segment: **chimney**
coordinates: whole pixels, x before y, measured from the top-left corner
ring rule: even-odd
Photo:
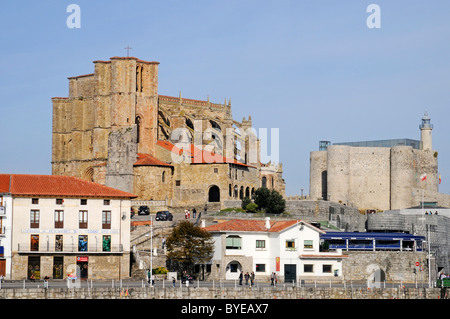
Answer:
[[[270,225],[270,217],[266,217],[265,220],[265,226],[267,230],[269,230],[271,226]]]

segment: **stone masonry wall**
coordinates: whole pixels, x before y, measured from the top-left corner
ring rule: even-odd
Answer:
[[[441,289],[435,288],[386,288],[382,289],[338,288],[307,288],[303,287],[255,288],[251,289],[247,288],[197,288],[173,287],[169,284],[164,288],[160,287],[146,288],[87,288],[67,289],[63,288],[39,289],[0,289],[0,299],[176,299],[188,301],[194,299],[307,299],[437,299],[441,298]]]

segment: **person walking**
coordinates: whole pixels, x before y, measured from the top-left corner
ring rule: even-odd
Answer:
[[[255,275],[253,271],[252,270],[250,277],[251,282],[251,286],[253,286],[255,281]]]
[[[245,277],[245,285],[248,285],[249,277],[250,277],[248,272],[247,272],[244,277]]]
[[[173,288],[175,288],[176,282],[176,281],[175,277],[172,277],[172,280]]]
[[[241,272],[239,276],[239,285],[242,285],[243,277],[243,273]]]
[[[193,217],[195,220],[196,216],[196,210],[194,207],[192,211],[193,213]]]
[[[275,273],[273,272],[272,271],[271,278],[271,286],[274,286],[275,277]]]

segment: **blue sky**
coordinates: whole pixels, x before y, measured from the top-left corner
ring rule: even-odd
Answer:
[[[420,139],[419,125],[424,112],[428,110],[433,126],[433,146],[439,153],[439,167],[442,177],[441,192],[450,193],[449,99],[450,95],[450,1],[432,1],[326,1],[287,0],[275,1],[232,0],[224,1],[84,1],[40,0],[2,3],[0,11],[0,132],[2,139],[0,171],[10,173],[51,174],[52,96],[68,96],[67,77],[94,72],[93,60],[106,60],[113,56],[125,56],[128,43],[133,48],[130,54],[144,60],[159,61],[159,94],[178,96],[179,92],[186,98],[205,99],[220,103],[231,98],[233,116],[237,121],[251,114],[254,128],[280,128],[280,159],[283,164],[287,195],[300,194],[300,187],[309,193],[309,152],[318,149],[320,139],[336,142],[399,138]],[[71,2],[81,7],[81,28],[68,29],[66,8]],[[367,28],[367,6],[373,2],[381,8],[381,29]]]

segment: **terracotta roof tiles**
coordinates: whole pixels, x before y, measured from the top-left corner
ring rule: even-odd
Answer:
[[[138,153],[138,158],[136,162],[135,161],[134,166],[163,166],[172,167],[174,166],[170,164],[159,160],[155,158],[148,154],[146,154]]]
[[[265,220],[236,220],[238,219],[211,225],[204,228],[206,231],[215,232],[233,231],[240,232],[279,232],[284,230],[294,225],[299,221],[296,220],[278,221],[270,221],[270,227],[269,231],[265,226]]]
[[[133,198],[137,197],[136,195],[95,183],[71,176],[51,175],[39,175],[17,174],[0,174],[0,191],[10,193],[14,195],[41,196],[56,196],[81,197]]]

